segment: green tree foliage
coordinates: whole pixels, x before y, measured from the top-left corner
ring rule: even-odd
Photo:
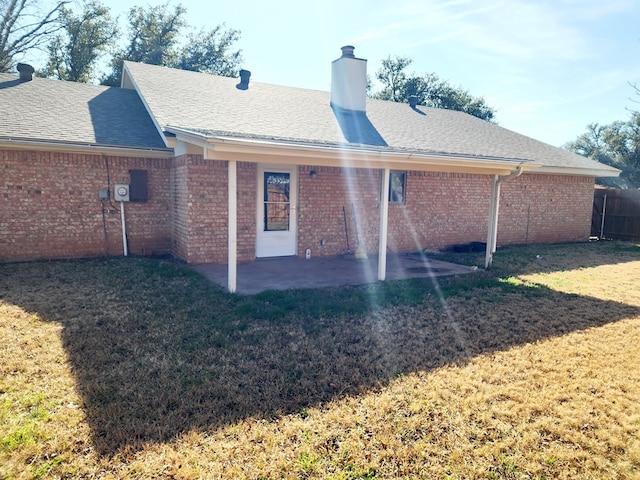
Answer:
[[[178,58],[178,39],[182,30],[186,25],[185,17],[186,10],[181,4],[169,9],[169,3],[147,7],[132,7],[129,12],[129,23],[127,45],[115,53],[110,63],[111,72],[101,80],[104,85],[120,86],[123,60],[127,60],[157,65],[174,65]]]
[[[232,51],[232,46],[240,37],[240,32],[236,30],[224,30],[224,23],[209,30],[204,30],[187,35],[186,43],[180,43],[184,31],[188,26],[185,20],[186,9],[181,5],[171,7],[166,3],[151,7],[135,7],[130,10],[127,41],[126,46],[115,52],[110,63],[111,72],[101,80],[104,85],[120,86],[122,71],[122,65],[124,60],[228,76],[236,76],[239,65],[242,60],[240,51]]]
[[[382,83],[383,87],[379,92],[373,94],[372,97],[397,102],[408,102],[408,98],[406,90],[407,76],[404,70],[413,62],[409,57],[400,57],[396,56],[393,60],[390,56],[386,59],[382,60],[382,65],[375,75],[378,80]]]
[[[389,57],[382,61],[382,66],[376,73],[376,77],[382,84],[382,89],[371,96],[376,98],[398,102],[408,102],[411,96],[416,96],[418,105],[462,111],[487,121],[494,122],[495,110],[487,105],[483,97],[473,97],[468,91],[452,85],[447,81],[440,78],[434,72],[421,76],[413,74],[407,75],[405,70],[413,61],[408,57],[399,57],[393,58]]]
[[[34,48],[40,48],[50,39],[51,35],[60,29],[61,25],[58,18],[61,11],[67,1],[56,1],[43,13],[39,0],[0,0],[0,72],[8,72],[12,70],[15,62],[15,58]]]
[[[224,24],[221,24],[208,31],[202,30],[198,33],[191,33],[187,43],[181,50],[180,55],[175,67],[185,70],[195,71],[226,76],[236,76],[242,59],[240,51],[231,52],[232,45],[240,38],[240,32],[236,30],[223,30]]]
[[[634,111],[627,121],[617,121],[607,125],[591,124],[587,126],[587,131],[581,135],[575,140],[566,144],[564,148],[599,162],[612,166],[621,170],[620,177],[611,179],[598,179],[602,183],[621,188],[640,188],[640,112]]]
[[[113,42],[117,34],[116,22],[111,18],[109,9],[96,0],[88,0],[84,3],[82,12],[78,17],[70,9],[63,7],[60,12],[60,16],[63,27],[63,33],[56,35],[48,46],[49,57],[47,65],[39,74],[43,76],[64,80],[86,83],[90,81],[97,60]]]

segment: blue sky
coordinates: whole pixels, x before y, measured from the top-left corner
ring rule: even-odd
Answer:
[[[244,67],[252,72],[252,80],[313,89],[330,90],[330,62],[339,57],[341,45],[354,44],[356,56],[368,59],[368,72],[372,78],[384,58],[395,55],[412,57],[413,63],[407,71],[419,74],[433,72],[477,96],[484,96],[488,104],[497,110],[497,121],[501,126],[558,146],[576,138],[591,123],[608,123],[629,118],[628,108],[640,108],[632,99],[640,100],[628,83],[640,82],[640,2],[636,0],[411,0],[300,1],[287,0],[216,2],[209,0],[183,0],[189,24],[200,27],[222,24],[241,31],[241,39],[237,44],[244,57]],[[149,1],[111,0],[106,2],[123,23],[130,5],[149,5]]]

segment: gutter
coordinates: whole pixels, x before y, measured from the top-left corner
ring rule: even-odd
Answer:
[[[136,157],[173,158],[173,150],[165,148],[155,148],[128,146],[105,145],[88,143],[70,143],[45,140],[27,140],[19,138],[0,138],[0,148],[7,148],[11,149],[22,148],[27,148],[38,151],[72,152],[94,154],[101,154]]]
[[[618,177],[622,171],[618,169],[601,163],[602,168],[588,168],[576,166],[577,167],[565,167],[543,166],[539,169],[535,173],[547,174],[566,175],[575,175],[597,177]]]

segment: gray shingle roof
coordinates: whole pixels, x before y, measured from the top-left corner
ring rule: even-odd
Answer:
[[[533,139],[461,112],[419,106],[414,110],[407,104],[368,99],[366,116],[351,119],[342,112],[331,109],[329,92],[252,82],[247,90],[236,89],[239,79],[217,76],[125,61],[126,68],[147,105],[161,128],[175,127],[211,135],[221,134],[245,138],[273,139],[326,144],[366,144],[389,150],[532,161],[548,167],[602,170],[602,176],[616,174],[617,170],[573,153]]]
[[[124,89],[38,78],[28,82],[19,82],[17,75],[0,73],[0,139],[29,140],[37,140],[88,145],[97,145],[142,148],[164,148],[165,144],[136,92]]]

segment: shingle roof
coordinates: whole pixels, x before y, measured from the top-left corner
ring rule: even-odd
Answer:
[[[271,139],[330,144],[366,144],[389,150],[531,161],[550,167],[601,170],[603,176],[617,174],[617,170],[568,151],[533,139],[461,112],[420,106],[413,110],[408,104],[368,99],[366,116],[348,119],[348,113],[337,111],[330,107],[330,92],[275,85],[251,81],[248,90],[237,89],[238,79],[173,69],[125,61],[126,68],[149,109],[161,128],[175,127],[211,135],[221,134],[243,138]]]
[[[35,77],[32,81],[21,82],[15,74],[0,74],[0,139],[29,140],[36,140],[87,145],[98,145],[143,148],[165,148],[164,142],[138,95],[130,90],[40,78]]]

